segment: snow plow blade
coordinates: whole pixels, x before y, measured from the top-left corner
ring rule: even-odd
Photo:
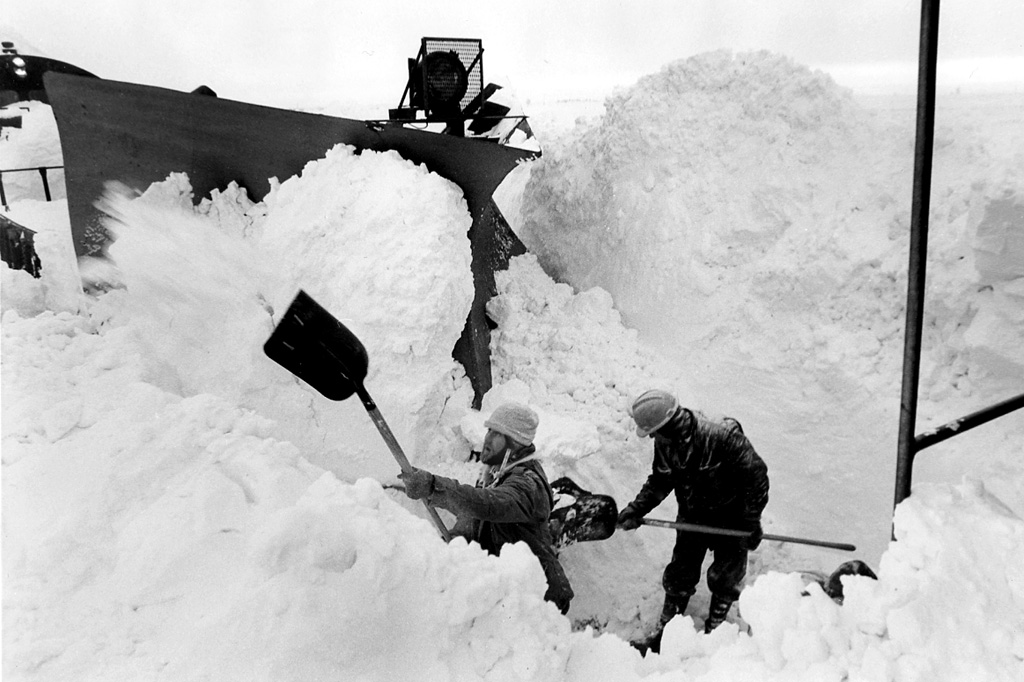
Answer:
[[[538,152],[506,146],[489,141],[411,129],[399,123],[347,119],[274,108],[143,85],[49,72],[43,78],[58,127],[64,159],[69,217],[77,256],[100,255],[109,239],[95,204],[108,181],[118,181],[140,192],[174,172],[187,172],[197,198],[235,182],[246,190],[253,201],[261,201],[270,190],[270,177],[284,180],[299,173],[307,162],[323,157],[335,144],[346,143],[360,150],[393,151],[457,184],[463,190],[473,221],[470,232],[475,297],[464,332],[453,353],[472,379],[478,403],[491,384],[489,358],[490,333],[484,305],[495,294],[494,272],[506,268],[510,258],[527,251],[492,201],[492,193],[516,164],[538,157]]]

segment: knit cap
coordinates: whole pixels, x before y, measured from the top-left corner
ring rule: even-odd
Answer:
[[[508,402],[500,405],[495,409],[485,422],[487,428],[509,437],[520,443],[528,445],[533,442],[539,422],[539,417],[532,409],[525,405],[514,402]]]

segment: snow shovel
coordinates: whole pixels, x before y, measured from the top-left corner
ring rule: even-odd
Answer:
[[[553,529],[557,531],[555,546],[562,547],[581,541],[605,540],[615,533],[618,510],[614,499],[606,495],[594,494],[584,490],[569,478],[562,477],[551,484],[555,492],[573,498],[573,503],[552,512]],[[741,537],[748,537],[750,532],[689,523],[643,518],[642,524],[657,527],[697,533]],[[847,551],[856,551],[855,545],[764,533],[763,539],[817,546]]]
[[[578,542],[604,540],[611,536],[615,531],[618,512],[614,499],[610,496],[594,494],[584,490],[568,477],[562,477],[551,483],[556,500],[549,518],[549,523],[556,548],[562,548]]]
[[[363,383],[368,369],[368,356],[364,346],[352,332],[301,289],[263,347],[265,354],[330,400],[343,401],[354,394],[358,396],[403,472],[408,472],[413,468]],[[437,512],[427,501],[422,501],[442,537],[448,542],[452,537]]]

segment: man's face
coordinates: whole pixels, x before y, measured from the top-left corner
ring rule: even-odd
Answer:
[[[657,430],[648,435],[658,443],[665,444],[672,442],[686,442],[690,435],[678,414]]]
[[[502,463],[506,449],[508,445],[508,439],[502,434],[492,430],[488,430],[485,437],[480,459],[485,464],[492,466],[500,465]]]
[[[656,444],[663,447],[670,446],[667,451],[670,457],[677,461],[675,466],[681,467],[685,466],[690,454],[690,448],[686,447],[690,439],[690,433],[684,434],[679,425],[673,420],[650,435],[654,440]],[[681,454],[685,459],[679,460]]]
[[[674,420],[670,420],[667,423],[655,431],[649,434],[650,438],[654,439],[656,443],[662,444],[666,444],[674,440],[678,439],[679,434],[674,424]]]

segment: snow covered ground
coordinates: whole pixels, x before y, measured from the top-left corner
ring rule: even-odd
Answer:
[[[43,278],[2,268],[3,675],[12,680],[132,679],[745,680],[1016,680],[1024,677],[1024,416],[1010,415],[920,454],[913,496],[892,513],[913,143],[913,99],[858,99],[823,76],[777,55],[712,53],[672,64],[603,101],[528,103],[545,157],[513,173],[495,198],[531,251],[499,274],[492,351],[496,385],[477,414],[469,382],[450,356],[472,299],[465,203],[455,187],[396,156],[336,148],[255,205],[231,186],[194,206],[186,177],[175,175],[136,198],[113,188],[107,198],[115,267],[74,262],[63,194],[48,204],[31,184],[8,191],[11,218],[37,231]],[[577,594],[567,618],[542,601],[544,578],[528,549],[514,545],[496,559],[459,540],[444,545],[418,506],[391,488],[398,467],[359,403],[327,401],[262,355],[262,343],[300,286],[347,323],[370,352],[367,386],[414,463],[470,482],[477,474],[466,455],[482,440],[484,416],[504,398],[528,401],[542,416],[537,442],[547,471],[627,503],[648,473],[651,442],[635,438],[625,409],[634,395],[653,385],[675,389],[687,405],[736,416],[769,466],[773,490],[764,518],[768,532],[855,543],[880,580],[851,579],[840,607],[801,572],[830,572],[850,554],[768,541],[752,556],[747,588],[727,625],[705,637],[706,592],[668,627],[661,655],[644,659],[624,642],[656,619],[672,533],[651,527],[568,548],[561,557]],[[1024,381],[1024,145],[1020,95],[939,97],[920,431],[1019,393]],[[0,152],[21,165],[52,163],[57,134],[47,106],[33,105],[22,129],[6,129]],[[76,288],[80,275],[92,285],[89,297]]]

